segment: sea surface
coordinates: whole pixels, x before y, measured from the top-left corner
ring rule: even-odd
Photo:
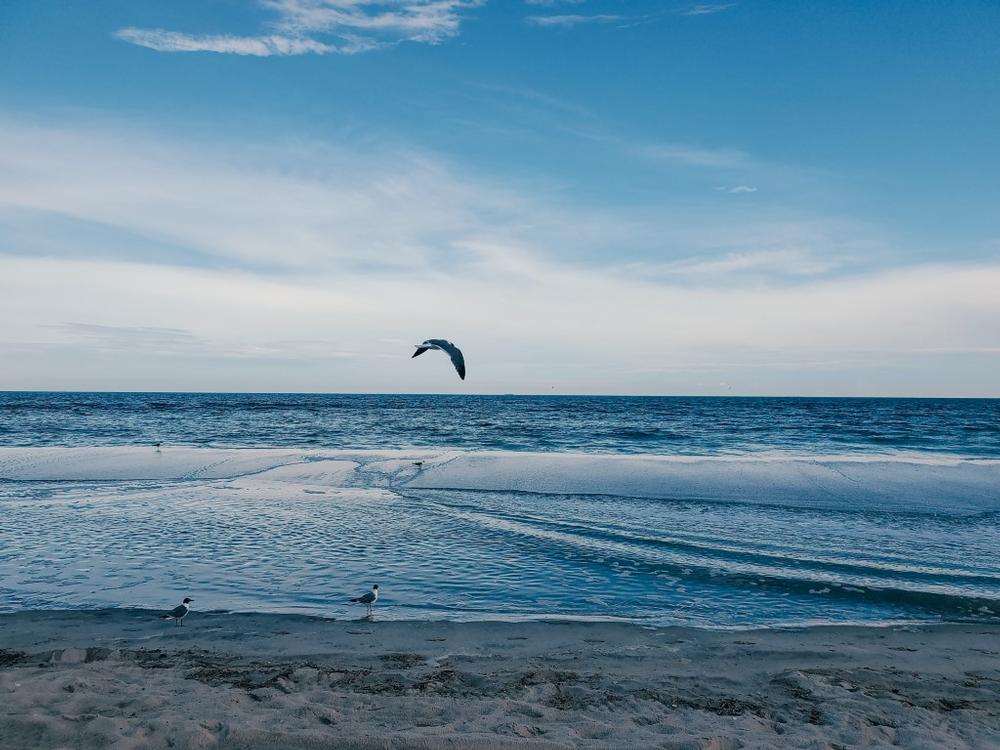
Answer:
[[[683,397],[384,395],[88,393],[0,392],[0,446],[109,446],[146,444],[158,441],[179,445],[225,447],[320,447],[361,449],[413,447],[442,447],[468,449],[694,455],[733,455],[771,451],[818,454],[924,451],[975,457],[1000,457],[1000,399],[743,398]]]
[[[263,610],[357,617],[344,600],[380,583],[379,617],[454,619],[569,617],[719,627],[986,619],[1000,618],[1000,456],[1000,400],[749,398],[663,398],[371,395],[0,393],[0,610],[118,606],[164,607],[190,595],[201,609]]]

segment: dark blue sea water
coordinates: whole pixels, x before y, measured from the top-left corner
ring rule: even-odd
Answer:
[[[179,445],[226,447],[306,447],[347,448],[452,447],[464,449],[714,455],[778,451],[820,454],[859,452],[925,451],[975,457],[1000,456],[1000,399],[739,398],[697,397],[493,396],[100,393],[0,393],[0,446],[95,446],[143,444],[158,441]]]
[[[645,624],[686,624],[711,627],[1000,618],[1000,400],[521,397],[345,395],[0,393],[0,609],[114,606],[160,607],[190,595],[200,608],[304,612],[338,617],[357,616],[343,601],[377,582],[383,587],[378,616],[390,618],[620,617]],[[684,466],[676,483],[662,463]]]

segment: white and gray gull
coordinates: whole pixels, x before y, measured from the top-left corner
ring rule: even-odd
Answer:
[[[373,613],[373,606],[378,599],[379,587],[377,584],[373,586],[371,591],[359,597],[351,598],[350,603],[361,603],[367,605],[367,613],[368,617],[371,617]]]
[[[465,380],[466,370],[464,357],[459,348],[449,341],[441,339],[427,339],[422,344],[416,345],[416,349],[411,358],[416,357],[431,349],[444,351],[448,354],[460,378]]]
[[[176,625],[182,625],[182,621],[190,611],[191,607],[190,604],[193,600],[189,598],[184,598],[182,603],[169,612],[161,615],[159,619],[169,620],[173,620]]]

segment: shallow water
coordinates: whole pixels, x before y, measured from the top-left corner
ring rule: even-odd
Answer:
[[[685,624],[714,627],[917,620],[996,619],[1000,613],[1000,502],[996,492],[1000,462],[934,457],[835,459],[718,458],[706,460],[422,451],[396,453],[147,449],[0,449],[0,562],[0,596],[6,608],[124,606],[160,607],[191,595],[199,608],[304,612],[341,617],[358,616],[344,601],[378,582],[383,589],[378,612],[384,618],[620,617],[648,624]],[[496,490],[513,482],[527,491]]]

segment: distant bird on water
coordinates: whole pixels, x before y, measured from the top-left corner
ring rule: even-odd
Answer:
[[[449,341],[441,339],[429,339],[416,346],[416,350],[411,358],[415,358],[430,349],[445,351],[449,356],[460,378],[464,381],[466,373],[465,363],[463,355],[459,348]]]
[[[168,620],[173,620],[176,625],[182,626],[182,621],[190,611],[190,604],[193,600],[189,598],[184,598],[183,602],[168,613],[162,614],[159,619]]]
[[[377,584],[373,586],[371,591],[359,597],[349,599],[351,603],[361,603],[367,605],[367,616],[371,617],[373,613],[373,607],[378,598],[379,587]]]

